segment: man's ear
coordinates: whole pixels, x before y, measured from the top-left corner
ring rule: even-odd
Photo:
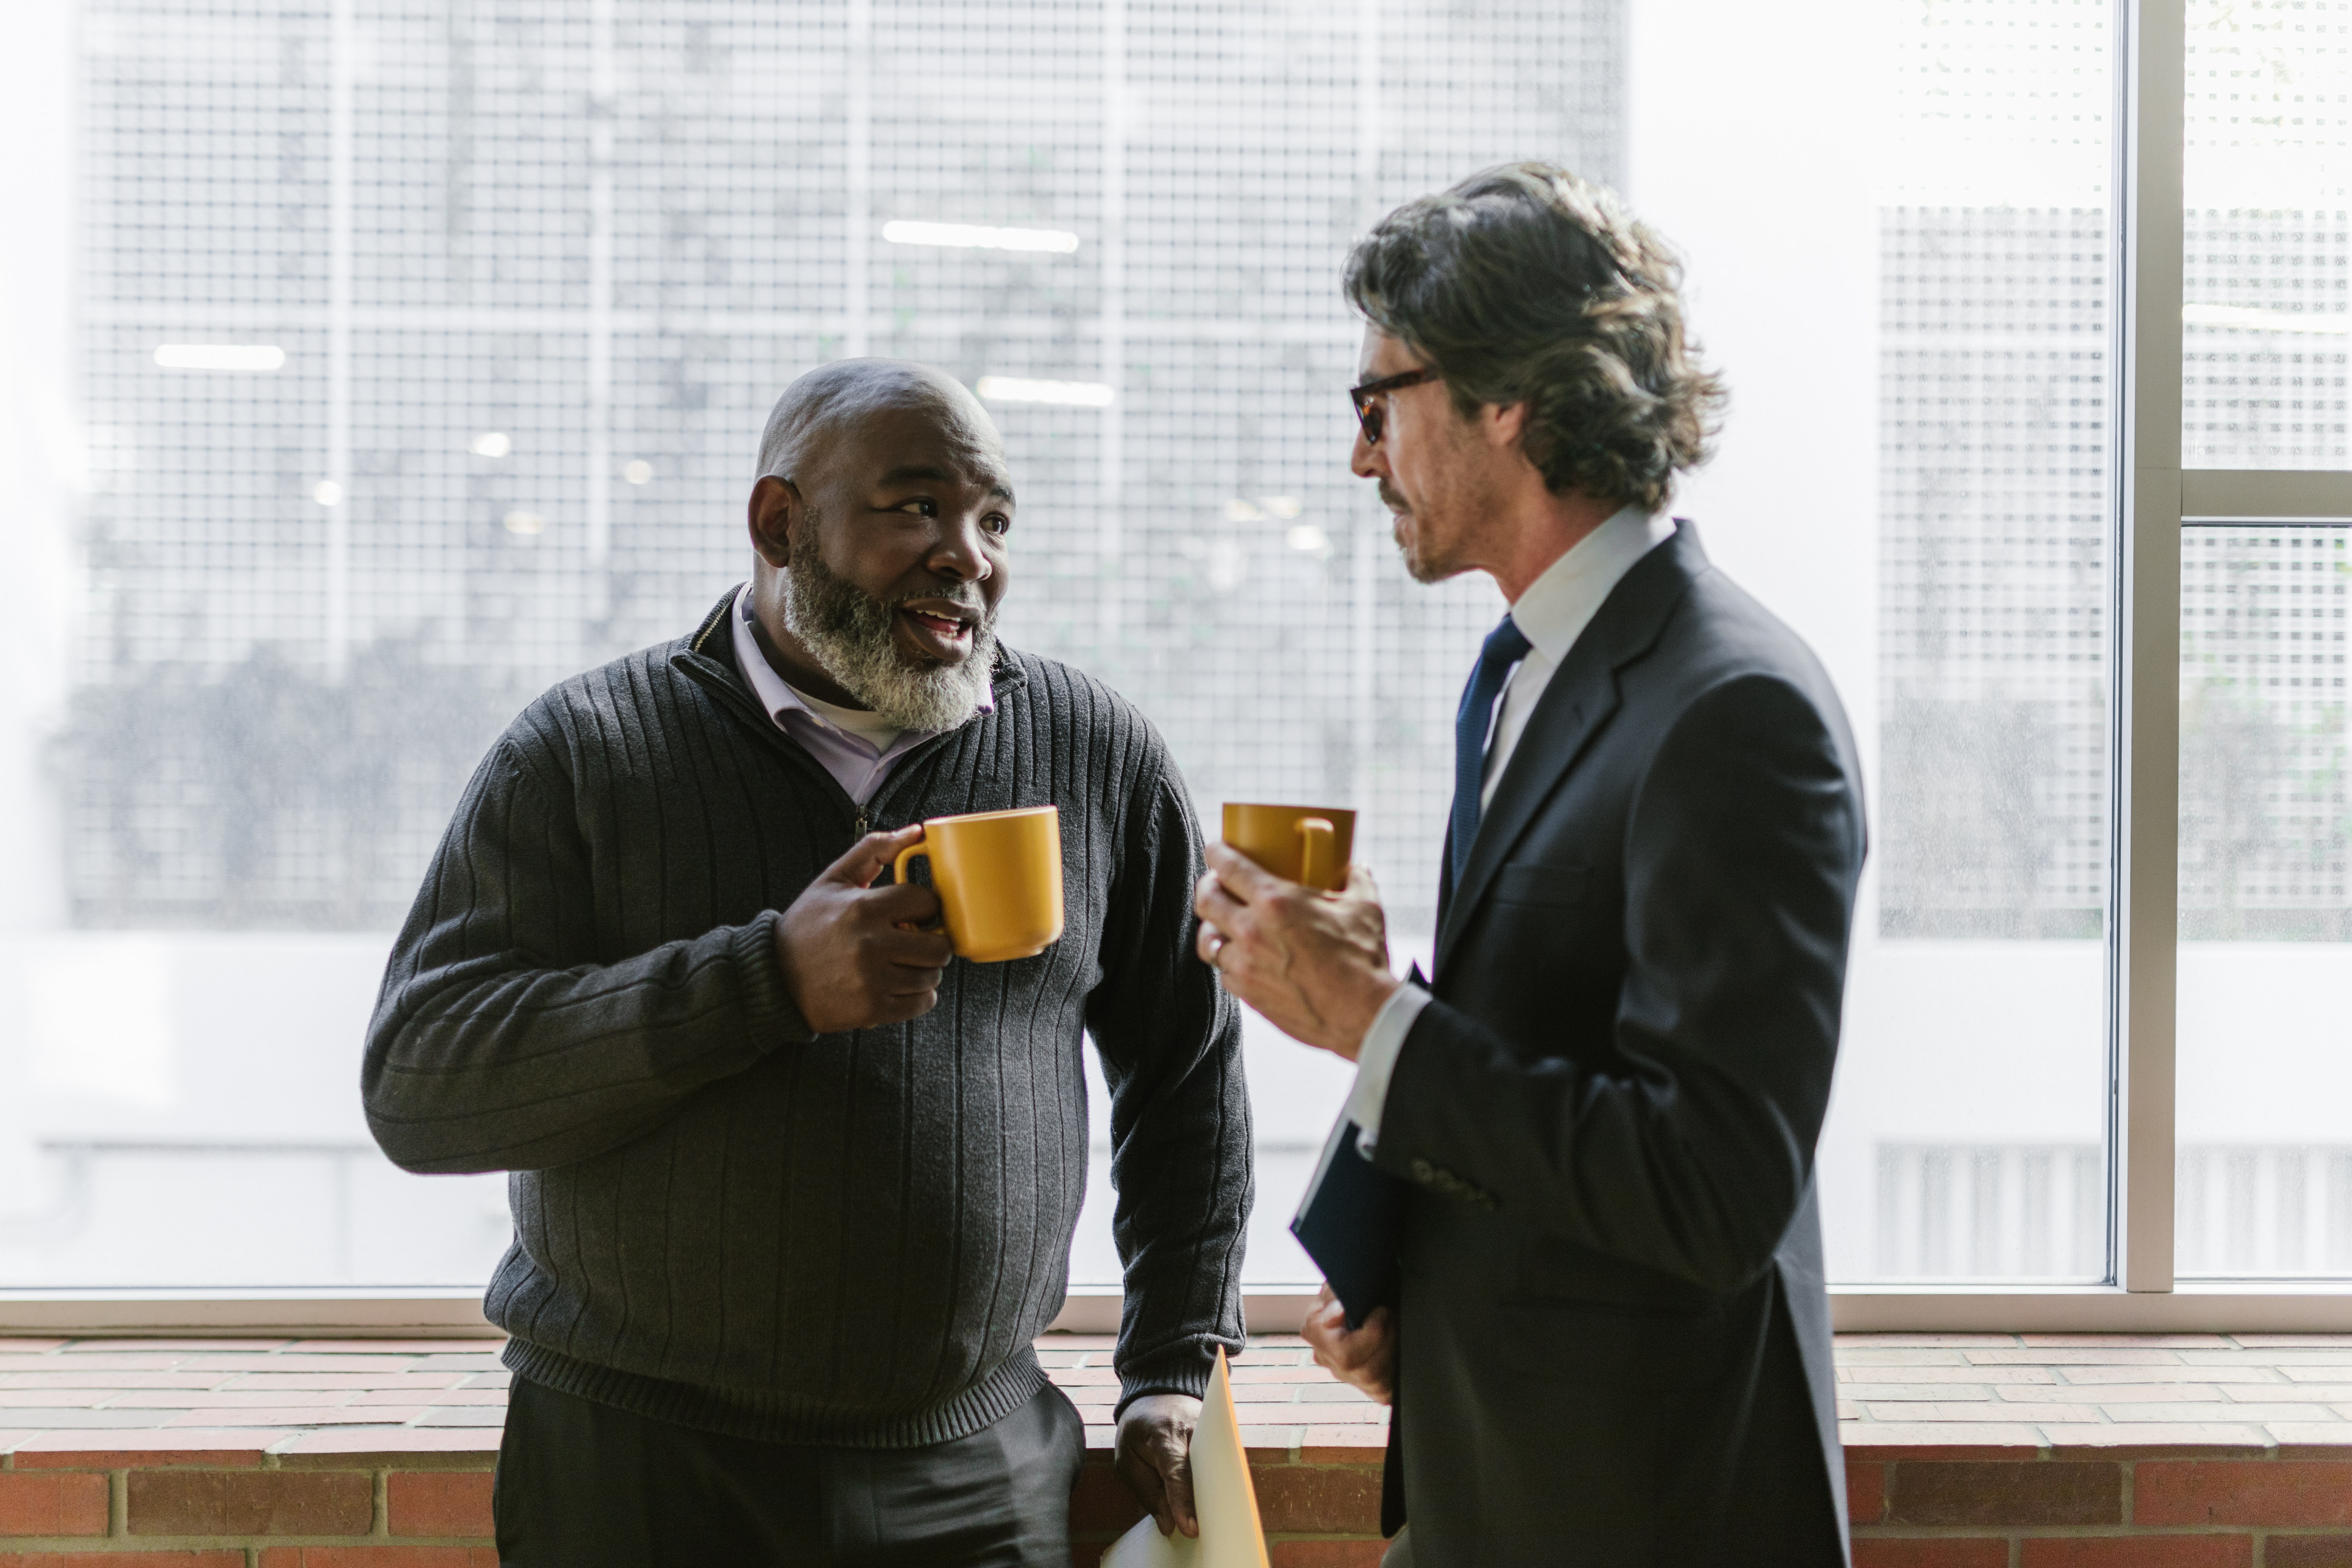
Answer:
[[[1497,450],[1518,444],[1524,430],[1529,406],[1523,401],[1508,405],[1486,405],[1480,409],[1481,420],[1490,445]]]
[[[748,528],[754,552],[771,567],[781,571],[789,564],[793,530],[806,520],[806,508],[796,487],[788,479],[767,475],[756,481],[747,507]]]

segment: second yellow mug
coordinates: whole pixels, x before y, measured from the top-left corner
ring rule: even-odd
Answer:
[[[1338,891],[1347,884],[1356,813],[1350,809],[1255,804],[1228,804],[1223,810],[1223,838],[1228,844],[1273,874],[1327,891]]]
[[[997,963],[1034,956],[1060,938],[1065,923],[1063,877],[1057,807],[1047,805],[925,819],[923,839],[898,853],[895,866],[896,880],[906,883],[910,860],[920,856],[929,862],[932,885],[940,900],[944,927],[958,955],[972,963]]]

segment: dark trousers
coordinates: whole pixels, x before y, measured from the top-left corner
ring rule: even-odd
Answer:
[[[1069,1502],[1084,1455],[1083,1422],[1067,1398],[1052,1385],[988,1429],[951,1442],[909,1449],[857,1449],[767,1443],[678,1426],[516,1380],[509,1405],[495,1489],[496,1532],[501,1568],[1069,1568]]]

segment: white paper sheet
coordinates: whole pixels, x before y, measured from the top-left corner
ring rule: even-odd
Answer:
[[[1162,1536],[1155,1521],[1148,1514],[1108,1550],[1100,1560],[1100,1568],[1196,1568],[1200,1561],[1200,1542],[1181,1535]]]
[[[1149,1515],[1105,1552],[1100,1568],[1270,1568],[1223,1352],[1221,1348],[1190,1450],[1196,1509],[1202,1533],[1197,1538],[1162,1536]]]

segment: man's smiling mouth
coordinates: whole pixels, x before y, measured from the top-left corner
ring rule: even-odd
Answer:
[[[898,611],[921,649],[944,661],[957,661],[971,653],[974,618],[948,606],[921,609],[902,604]]]

